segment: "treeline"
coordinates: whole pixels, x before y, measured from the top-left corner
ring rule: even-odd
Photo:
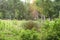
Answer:
[[[27,19],[25,18],[29,16],[28,13],[29,10],[27,6],[27,3],[24,3],[19,0],[0,0],[0,18],[3,19]]]
[[[35,2],[31,4],[30,3],[29,4],[30,0],[24,0],[29,2],[23,2],[20,0],[0,0],[0,19],[20,19],[18,20],[24,19],[28,19],[26,20],[31,19],[38,19],[42,17],[40,16],[44,16],[46,18],[58,18],[60,14],[59,15],[60,7],[60,0],[53,0],[55,1],[49,0],[32,0]]]

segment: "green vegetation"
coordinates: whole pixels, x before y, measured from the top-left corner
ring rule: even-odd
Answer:
[[[30,0],[24,0],[25,2],[22,2],[21,0],[0,0],[0,19],[18,19],[18,20],[26,19],[26,20],[34,19],[35,17],[36,19],[40,19],[42,15],[44,17],[45,16],[45,18],[50,18],[50,19],[57,18],[60,16],[60,0],[54,0],[53,2],[52,0],[32,0],[34,2],[30,4],[29,2],[30,2]],[[26,1],[28,1],[26,2]],[[27,2],[28,2],[28,3]]]
[[[43,23],[42,27],[40,26],[39,28],[37,28],[38,26],[36,26],[36,25],[40,25],[40,22],[37,21],[24,21],[24,20],[23,21],[18,21],[18,20],[0,20],[0,40],[60,40],[60,19],[58,19],[53,21],[48,21],[47,19],[45,22]],[[39,30],[34,29],[34,27],[35,27],[40,30]],[[31,26],[32,28],[30,29]],[[34,25],[31,24],[34,24]],[[27,24],[28,23],[28,24]],[[22,24],[23,24],[23,25]],[[24,25],[25,25],[25,26]],[[35,26],[34,26],[35,25]]]
[[[0,40],[60,40],[60,0],[0,0]]]

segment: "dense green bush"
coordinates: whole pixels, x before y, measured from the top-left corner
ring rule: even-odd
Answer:
[[[30,30],[15,30],[13,31],[9,30],[11,31],[6,30],[8,31],[6,31],[1,32],[0,30],[0,40],[40,40],[39,36],[40,38],[40,34],[36,31]],[[18,32],[17,33],[17,31],[18,31]]]
[[[37,30],[38,29],[40,25],[38,21],[28,21],[23,23],[22,24],[23,28],[26,29],[31,29],[29,30],[33,29]]]
[[[37,31],[29,30],[20,29],[21,26],[19,26],[21,22],[17,21],[19,22],[15,21],[8,21],[2,20],[4,21],[0,20],[0,40],[39,40],[40,38],[39,37],[40,35]],[[19,23],[19,24],[18,25],[18,23]]]
[[[20,36],[21,34],[21,39],[24,40],[40,40],[39,36],[41,35],[36,31],[30,30],[22,30]]]
[[[60,19],[57,20],[54,20],[54,21],[46,21],[42,30],[44,30],[44,33],[47,33],[45,34],[46,35],[44,40],[60,40]],[[44,35],[43,35],[44,36]],[[44,37],[43,38],[44,38]]]
[[[20,22],[20,21],[6,21],[4,20],[4,21],[0,20],[0,40],[60,40],[60,19],[57,19],[57,20],[52,20],[52,21],[45,21],[44,24],[42,25],[42,27],[40,27],[40,22],[37,22],[37,21],[23,21],[23,22]],[[36,29],[38,29],[39,28],[40,29],[39,31],[36,31]],[[36,29],[34,27],[38,27],[38,28],[36,28]],[[32,30],[32,29],[35,29],[35,30]],[[21,27],[22,27],[22,28]],[[31,28],[30,28],[31,27]],[[40,28],[39,27],[40,27]],[[26,29],[26,30],[25,30]]]

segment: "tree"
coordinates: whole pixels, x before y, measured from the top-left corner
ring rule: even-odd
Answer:
[[[40,10],[41,14],[42,12],[46,17],[52,18],[50,19],[58,17],[59,13],[60,5],[59,6],[60,2],[59,0],[50,1],[52,0],[36,0],[36,3],[37,7],[42,8],[41,11],[43,8],[43,11],[41,12]]]

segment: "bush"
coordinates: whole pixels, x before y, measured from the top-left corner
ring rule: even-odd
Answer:
[[[29,30],[33,29],[37,30],[39,26],[39,23],[34,21],[28,21],[23,23],[22,24],[23,28],[26,29],[31,29]]]
[[[0,20],[0,40],[60,40],[60,19],[52,21],[45,21],[43,25],[43,26],[39,28],[39,27],[40,25],[40,23],[36,21],[29,21],[19,22],[15,21],[17,22],[13,21],[14,22],[9,21],[11,22],[3,21]],[[40,28],[38,29],[40,29],[39,33],[37,30],[36,32],[36,29]],[[20,27],[24,27],[21,29],[20,28]],[[34,30],[31,29],[34,29],[35,26],[35,30]],[[22,26],[21,25],[22,22]],[[19,25],[19,26],[18,27],[18,25]],[[25,29],[26,29],[26,30],[25,31]]]
[[[22,30],[20,36],[21,34],[21,39],[24,40],[40,40],[39,35],[41,35],[37,32],[32,30]]]
[[[45,35],[47,36],[42,35],[45,37],[42,38],[46,38],[43,40],[60,40],[60,19],[52,21],[46,21],[44,26],[42,30],[44,30],[44,33],[47,33]]]
[[[38,32],[31,30],[29,30],[25,29],[27,30],[21,29],[20,30],[20,26],[17,25],[19,24],[20,25],[22,22],[19,22],[15,21],[17,22],[13,21],[7,21],[3,20],[5,21],[0,20],[0,40],[39,40],[40,39],[39,36],[40,34]]]

